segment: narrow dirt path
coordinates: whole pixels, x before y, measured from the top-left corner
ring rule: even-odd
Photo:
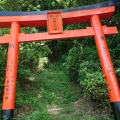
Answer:
[[[79,86],[74,84],[69,81],[64,70],[63,71],[64,68],[57,66],[53,65],[55,66],[50,67],[50,69],[45,69],[44,71],[36,73],[35,77],[31,84],[29,82],[23,85],[28,86],[26,91],[29,93],[31,92],[30,97],[28,93],[28,95],[30,104],[28,105],[25,103],[22,107],[21,109],[18,109],[19,113],[16,113],[16,119],[19,120],[112,120],[112,118],[110,118],[108,114],[106,114],[104,110],[99,109],[95,109],[95,108],[90,100],[85,97],[84,98],[84,93],[82,93],[82,91]],[[27,114],[26,111],[21,113],[20,111],[24,111],[23,110],[25,107],[27,111]],[[31,89],[32,87],[32,91]],[[30,107],[30,111],[29,109]]]
[[[107,120],[107,119],[109,120],[109,118],[107,118],[107,115],[104,110],[96,109],[94,109],[94,107],[91,102],[91,101],[86,98],[82,92],[80,88],[77,84],[74,84],[69,81],[63,68],[58,68],[60,67],[53,66],[53,67],[49,72],[49,69],[46,73],[46,77],[48,77],[46,80],[47,85],[50,86],[47,88],[50,88],[50,93],[51,91],[54,96],[54,100],[50,103],[52,104],[48,104],[47,108],[48,112],[50,115],[52,119],[57,120],[88,120],[97,120],[99,119],[103,120],[103,119]]]

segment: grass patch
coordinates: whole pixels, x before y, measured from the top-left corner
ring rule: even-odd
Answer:
[[[36,72],[34,75],[34,79],[33,81],[29,80],[24,81],[21,86],[19,83],[17,86],[17,95],[16,102],[15,119],[18,120],[113,120],[111,119],[110,119],[108,114],[99,113],[100,114],[95,113],[94,109],[92,107],[91,103],[89,103],[89,100],[87,100],[79,86],[74,84],[69,81],[62,67],[57,65],[52,65],[48,68],[42,71]]]

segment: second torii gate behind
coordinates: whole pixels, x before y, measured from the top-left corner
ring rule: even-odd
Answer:
[[[6,73],[4,91],[2,109],[2,120],[5,115],[8,119],[14,118],[13,117],[13,113],[15,105],[16,82],[17,70],[18,59],[18,55],[19,43],[24,42],[30,42],[52,40],[77,38],[86,37],[94,37],[95,39],[96,44],[101,64],[103,72],[105,76],[107,87],[109,90],[108,92],[110,100],[116,119],[120,119],[120,93],[118,84],[109,52],[106,41],[105,36],[106,35],[113,35],[118,33],[116,27],[112,27],[102,26],[100,20],[102,19],[106,19],[111,18],[115,10],[115,9],[114,5],[110,7],[100,8],[80,11],[80,10],[75,11],[67,12],[58,11],[46,12],[46,14],[38,15],[23,15],[19,16],[15,15],[7,16],[0,16],[0,27],[4,28],[8,27],[12,29],[10,33],[0,37],[0,44],[9,44],[8,49],[8,56],[7,60]],[[20,28],[23,27],[40,27],[43,26],[48,26],[48,32],[40,33],[28,34],[20,33]],[[86,27],[86,29],[75,30],[63,31],[63,24],[69,24],[82,23],[85,22],[90,22],[92,26],[90,27]]]

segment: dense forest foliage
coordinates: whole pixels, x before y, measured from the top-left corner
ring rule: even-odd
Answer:
[[[59,41],[61,40],[55,41],[41,42],[25,43],[21,43],[20,45],[19,56],[18,75],[17,86],[18,92],[16,101],[16,105],[19,106],[23,103],[21,102],[20,101],[21,89],[24,85],[25,82],[37,71],[41,71],[46,68],[50,66],[50,64],[55,64],[53,63],[58,62],[60,64],[61,68],[65,70],[67,75],[69,78],[69,80],[75,84],[79,85],[85,96],[89,97],[89,98],[95,102],[99,103],[99,107],[104,107],[109,108],[109,102],[106,88],[105,83],[104,76],[103,76],[97,52],[95,43],[93,38],[82,38],[78,39],[66,40]],[[2,10],[13,11],[34,11],[51,10],[68,8],[82,6],[90,4],[93,4],[101,2],[106,0],[103,0],[67,0],[25,0],[27,1],[21,0],[1,0],[0,3],[0,9]],[[116,11],[114,15],[111,19],[104,21],[102,21],[103,25],[105,24],[108,26],[117,26],[119,32],[118,35],[112,36],[107,37],[107,41],[111,55],[115,70],[118,80],[120,80],[120,4],[116,9]],[[0,94],[2,97],[3,89],[3,85],[4,81],[6,64],[7,54],[7,45],[0,45]],[[64,26],[64,30],[79,29],[87,27],[85,26],[90,26],[89,22],[82,24],[76,24]],[[33,33],[42,32],[46,31],[46,28],[36,27],[38,28],[23,28],[22,27],[21,32],[28,33]],[[0,28],[0,36],[3,36],[5,34],[10,33],[10,29],[6,28],[4,29]]]

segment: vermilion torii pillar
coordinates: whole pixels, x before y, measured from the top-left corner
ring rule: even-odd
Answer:
[[[114,113],[115,119],[118,120],[120,119],[120,92],[117,80],[112,62],[105,38],[106,35],[113,35],[118,33],[117,28],[115,27],[107,27],[106,25],[102,26],[100,20],[104,20],[112,17],[113,14],[115,10],[115,6],[110,6],[112,7],[96,8],[97,9],[82,10],[82,11],[78,9],[76,10],[64,11],[66,10],[58,11],[54,11],[35,13],[33,14],[32,12],[26,13],[27,12],[20,13],[6,12],[7,15],[4,15],[0,16],[0,27],[5,28],[11,28],[11,32],[10,33],[0,37],[0,44],[9,44],[8,47],[8,54],[6,70],[6,74],[4,87],[4,91],[2,107],[2,120],[7,119],[5,120],[10,120],[13,118],[13,114],[15,106],[16,83],[17,69],[18,59],[18,55],[19,43],[23,42],[44,41],[51,40],[79,38],[88,37],[94,37],[95,39],[97,49],[103,72],[105,76],[106,81],[106,85],[109,90],[108,92],[110,100]],[[40,33],[28,34],[20,33],[20,28],[23,27],[42,27],[40,26],[44,26],[48,27],[48,32]],[[91,27],[86,27],[86,29],[63,31],[63,25],[66,24],[70,24],[83,23],[85,22],[89,22],[91,23]]]
[[[6,119],[6,113],[8,117],[9,115],[9,118],[13,118],[13,114],[15,101],[16,83],[17,70],[18,58],[18,50],[19,48],[18,37],[20,30],[20,24],[16,22],[12,22],[11,25],[11,30],[9,42],[8,49],[8,56],[7,60],[6,73],[5,81],[4,92],[3,99],[2,110],[3,118],[1,119]]]

